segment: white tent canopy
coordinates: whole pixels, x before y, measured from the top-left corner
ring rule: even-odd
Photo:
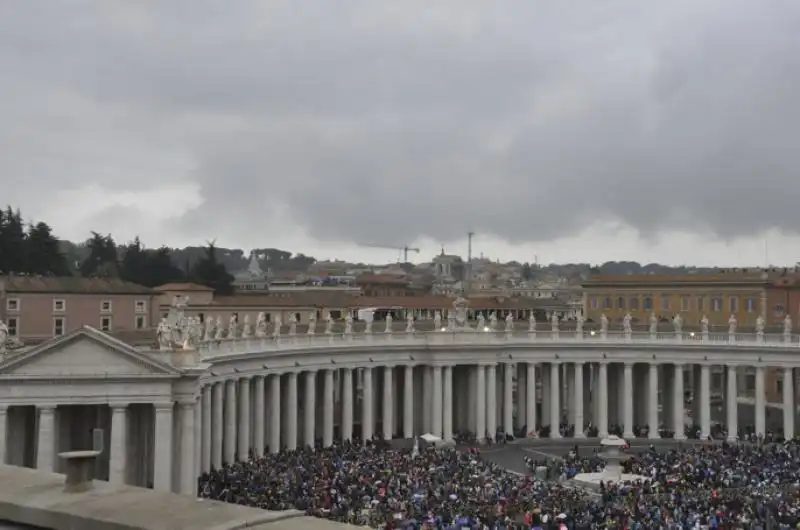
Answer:
[[[424,441],[428,443],[437,444],[442,442],[443,440],[441,438],[434,435],[430,433],[427,433],[420,436],[420,438]]]

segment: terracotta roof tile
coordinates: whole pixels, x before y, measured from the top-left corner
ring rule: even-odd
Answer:
[[[761,271],[737,271],[728,273],[706,273],[675,275],[649,275],[645,274],[633,275],[597,275],[591,276],[583,282],[583,286],[620,285],[640,284],[645,285],[674,284],[690,284],[694,285],[707,284],[737,284],[746,283],[751,284],[766,283]]]
[[[216,296],[211,305],[229,307],[273,307],[277,308],[284,307],[316,307],[320,308],[337,307],[349,307],[354,306],[357,299],[356,295],[340,291],[333,291],[329,292],[319,291],[282,292],[278,291],[272,293],[256,294],[242,294],[230,296]]]
[[[356,284],[383,284],[404,285],[408,283],[408,279],[404,275],[382,274],[362,274],[356,278]]]
[[[41,276],[5,276],[0,278],[0,282],[7,292],[22,293],[53,293],[76,294],[157,294],[154,290],[144,286],[114,278],[53,277]]]
[[[154,288],[154,290],[162,292],[169,291],[213,291],[213,289],[209,287],[203,285],[192,283],[169,283],[167,284],[161,285]]]

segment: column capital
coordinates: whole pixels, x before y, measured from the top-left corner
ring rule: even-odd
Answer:
[[[153,402],[153,406],[156,412],[161,412],[172,411],[174,407],[174,402],[170,401],[166,401],[164,402]]]
[[[109,406],[112,410],[112,412],[116,412],[127,411],[128,407],[129,407],[129,403],[125,402],[112,402],[114,403],[109,403]]]
[[[39,404],[38,406],[37,404],[37,409],[41,411],[41,412],[52,413],[54,412],[57,406],[56,404]]]

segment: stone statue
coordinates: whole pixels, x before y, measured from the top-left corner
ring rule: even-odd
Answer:
[[[258,338],[262,338],[266,337],[267,333],[267,323],[266,316],[264,312],[259,312],[255,328],[255,336]]]
[[[189,303],[190,297],[188,296],[182,297],[179,295],[175,295],[172,302],[172,306],[179,310],[183,310],[187,308]]]
[[[709,331],[709,320],[705,314],[704,314],[700,322],[701,326],[701,332],[703,335],[707,335]]]
[[[222,340],[224,337],[224,329],[222,323],[221,317],[217,315],[215,322],[215,339],[218,340]]]
[[[466,327],[468,322],[468,308],[469,304],[468,300],[460,296],[453,302],[453,308],[455,323],[458,327]]]
[[[497,330],[497,316],[495,312],[491,312],[489,316],[489,326],[491,331],[493,331],[493,332]]]
[[[272,336],[276,339],[280,337],[282,329],[282,319],[280,314],[276,314],[274,321],[274,324]]]
[[[353,330],[353,319],[352,314],[348,311],[345,318],[345,327],[344,332],[347,336],[348,335],[352,334]]]
[[[486,320],[483,314],[484,313],[479,313],[477,319],[477,330],[479,331],[483,331],[488,329],[486,326]]]
[[[556,312],[552,312],[551,317],[551,321],[552,331],[557,332],[559,331],[559,317],[557,313]]]
[[[658,319],[653,311],[651,314],[649,320],[649,332],[651,336],[655,336],[657,334],[658,330]]]
[[[760,314],[756,320],[756,328],[757,340],[762,341],[764,337],[765,323],[764,319]]]
[[[374,316],[374,315],[371,311],[364,315],[365,328],[364,333],[367,334],[371,334],[372,332],[372,328]]]
[[[296,313],[290,313],[289,320],[289,335],[294,337],[297,333],[297,323],[298,325],[297,318],[295,314]]]
[[[206,341],[210,341],[214,339],[214,330],[215,332],[214,323],[214,319],[213,315],[209,315],[205,322],[205,328],[203,340]]]
[[[784,339],[787,343],[790,341],[792,332],[792,320],[791,315],[787,314],[784,319],[783,326],[783,330]]]
[[[326,325],[324,332],[325,334],[329,335],[333,333],[333,326],[334,322],[333,318],[329,312],[325,317]]]
[[[245,315],[243,322],[242,334],[242,338],[245,339],[251,338],[252,334],[252,328],[249,315]]]
[[[6,353],[6,343],[9,336],[8,326],[0,319],[0,353]]]
[[[232,314],[229,320],[228,331],[228,339],[235,339],[237,336],[237,331],[238,317]]]
[[[386,317],[385,324],[385,333],[391,333],[393,330],[393,318],[392,316],[389,312]]]
[[[510,334],[513,330],[514,324],[514,319],[511,313],[508,313],[505,318],[505,332]]]
[[[604,337],[607,334],[609,325],[609,321],[607,316],[603,312],[601,315],[601,333]]]
[[[626,337],[630,337],[632,333],[632,318],[630,313],[626,313],[623,319],[623,331]]]
[[[737,320],[734,314],[731,314],[731,315],[728,321],[728,329],[729,337],[731,338],[735,335],[737,327]]]
[[[676,335],[680,335],[682,332],[682,318],[680,314],[676,314],[673,319],[673,324],[674,330]]]
[[[316,330],[317,320],[316,311],[311,311],[309,314],[308,326],[307,331],[307,335],[316,335]]]
[[[578,314],[576,320],[576,336],[582,338],[583,336],[584,327],[585,319],[582,313],[583,312],[579,313]]]
[[[172,349],[171,336],[172,335],[171,330],[166,318],[162,318],[157,327],[156,334],[157,332],[157,338],[160,350],[168,350]]]
[[[456,328],[456,317],[455,312],[451,310],[452,311],[448,311],[447,316],[447,330],[450,331],[454,331]]]
[[[528,319],[528,331],[531,332],[536,332],[536,330],[537,324],[535,315],[533,311],[531,311],[531,312]]]
[[[414,316],[413,311],[407,311],[406,314],[406,327],[405,331],[408,333],[413,333],[414,331]]]
[[[442,325],[442,317],[441,312],[437,310],[434,314],[434,329],[437,331],[441,329]]]

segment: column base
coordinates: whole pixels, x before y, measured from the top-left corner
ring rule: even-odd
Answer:
[[[674,440],[679,441],[685,441],[687,440],[687,436],[685,434],[681,433],[682,434],[676,434],[673,438]]]
[[[660,434],[657,432],[653,433],[649,433],[648,435],[648,439],[651,440],[660,440],[661,438]]]
[[[730,435],[726,438],[726,442],[730,443],[734,443],[738,442],[738,439],[736,435],[731,436]]]
[[[630,439],[636,438],[633,432],[629,431],[625,431],[623,434],[623,438]]]
[[[584,439],[586,438],[586,434],[583,432],[576,432],[574,436],[575,439]]]
[[[549,439],[561,439],[563,438],[560,432],[552,432],[552,430],[549,436]]]
[[[598,437],[601,439],[608,438],[609,434],[607,430],[605,431],[598,431]]]

